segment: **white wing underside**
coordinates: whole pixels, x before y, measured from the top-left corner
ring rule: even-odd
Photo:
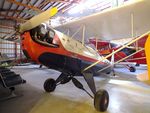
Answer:
[[[78,20],[70,22],[66,24],[55,27],[55,29],[56,29],[62,32],[69,30],[69,34],[70,36],[74,34],[81,26],[85,26],[85,38],[96,37],[97,37],[103,40],[108,40],[126,38],[131,38],[134,34],[134,37],[138,36],[150,30],[150,0],[137,0],[135,3],[129,4],[124,5],[120,7],[106,10],[95,14],[90,16],[84,17]],[[82,30],[75,35],[76,38],[81,40],[82,36]]]

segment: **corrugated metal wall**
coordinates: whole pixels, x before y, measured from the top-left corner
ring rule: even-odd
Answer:
[[[15,42],[4,40],[0,39],[0,51],[2,54],[6,54],[9,58],[20,58],[20,53],[21,55],[20,50],[21,52],[20,48],[20,44]]]
[[[21,55],[20,50],[21,52],[20,48],[20,44],[15,42],[2,39],[5,35],[7,35],[13,31],[14,31],[15,21],[9,20],[0,20],[0,51],[2,54],[6,54],[9,58],[20,58],[20,53]]]
[[[9,20],[1,20],[0,18],[0,38],[1,38],[11,32],[14,31],[15,21]],[[11,29],[6,27],[9,27],[8,26],[13,28]],[[3,28],[3,26],[4,26],[4,27]]]

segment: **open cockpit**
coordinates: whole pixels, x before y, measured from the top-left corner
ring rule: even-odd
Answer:
[[[54,47],[59,47],[59,45],[54,43],[55,31],[51,28],[45,25],[46,24],[42,24],[40,25],[35,28],[31,30],[30,31],[31,36],[34,41],[45,46]]]

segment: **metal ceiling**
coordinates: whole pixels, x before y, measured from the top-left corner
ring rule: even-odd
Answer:
[[[28,20],[30,18],[35,15],[52,7],[57,7],[59,12],[63,12],[67,10],[73,3],[77,3],[81,0],[1,0],[0,3],[0,19],[9,19],[21,22],[24,21]]]

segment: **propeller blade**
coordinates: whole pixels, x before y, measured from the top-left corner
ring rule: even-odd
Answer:
[[[43,12],[38,15],[35,16],[23,24],[19,26],[19,32],[22,33],[25,31],[32,29],[39,25],[43,22],[47,20],[51,17],[55,15],[58,11],[59,10],[55,7],[50,9],[49,9]]]

